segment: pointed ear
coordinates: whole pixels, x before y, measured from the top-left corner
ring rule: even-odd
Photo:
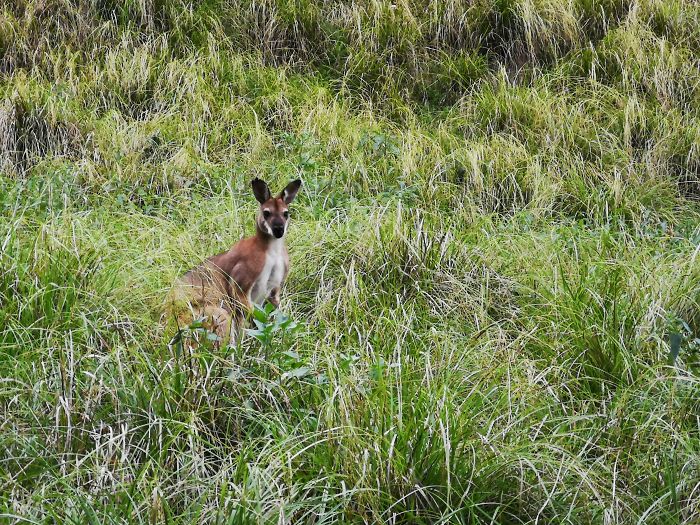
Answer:
[[[279,196],[286,204],[290,204],[296,196],[299,190],[302,183],[301,180],[297,179],[289,183]]]
[[[266,183],[262,179],[256,178],[252,180],[251,184],[256,200],[261,204],[265,202],[270,199],[271,193]]]

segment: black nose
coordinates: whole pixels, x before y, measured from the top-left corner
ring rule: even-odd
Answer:
[[[279,238],[281,238],[284,234],[284,227],[282,226],[273,226],[272,230],[274,237]]]

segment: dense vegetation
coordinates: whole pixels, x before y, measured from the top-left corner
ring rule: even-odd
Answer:
[[[339,2],[330,0],[9,0],[0,7],[0,519],[10,523],[593,523],[692,523],[700,509],[700,4],[691,0],[416,0]],[[237,349],[218,349],[208,339],[192,354],[181,343],[197,326],[176,335],[160,316],[162,300],[178,274],[251,232],[255,204],[248,183],[256,175],[280,189],[291,177],[304,179],[289,235],[292,269],[280,312],[258,312],[259,326]]]

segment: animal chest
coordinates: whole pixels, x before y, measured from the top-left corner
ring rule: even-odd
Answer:
[[[285,276],[287,263],[284,246],[273,246],[266,252],[264,264],[260,272],[251,289],[250,298],[251,302],[261,304],[270,294],[273,289],[280,287]]]

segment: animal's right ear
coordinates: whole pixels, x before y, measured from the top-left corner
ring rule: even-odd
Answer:
[[[261,204],[265,202],[271,198],[271,193],[266,183],[262,179],[256,178],[252,180],[251,184],[256,200]]]

